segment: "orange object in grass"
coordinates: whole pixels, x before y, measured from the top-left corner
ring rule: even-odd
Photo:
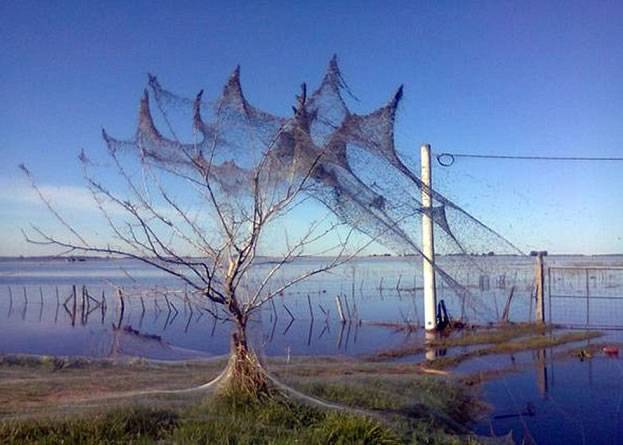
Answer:
[[[610,355],[618,355],[619,351],[619,347],[617,346],[604,346],[603,349],[602,349],[605,354]]]

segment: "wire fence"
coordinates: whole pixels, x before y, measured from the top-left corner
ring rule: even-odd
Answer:
[[[547,276],[548,288],[549,322],[572,327],[602,328],[611,329],[623,329],[623,267],[584,267],[558,266],[548,268]]]

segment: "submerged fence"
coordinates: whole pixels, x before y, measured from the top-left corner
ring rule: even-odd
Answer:
[[[572,327],[587,327],[611,329],[623,329],[623,267],[605,267],[593,266],[587,267],[557,266],[547,268],[548,308],[549,322]]]

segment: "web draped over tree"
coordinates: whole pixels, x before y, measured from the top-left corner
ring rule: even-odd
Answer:
[[[403,91],[401,86],[385,105],[368,114],[356,114],[349,110],[345,98],[349,92],[334,56],[320,85],[309,94],[304,83],[290,117],[282,117],[261,110],[248,102],[241,88],[239,67],[234,70],[218,99],[208,102],[201,91],[195,98],[186,98],[163,88],[155,76],[150,75],[147,89],[140,101],[138,127],[132,139],[118,139],[102,132],[113,163],[96,165],[84,152],[80,156],[90,190],[112,231],[116,244],[96,249],[55,211],[57,218],[72,234],[76,242],[60,242],[39,231],[44,243],[90,252],[118,253],[139,258],[177,277],[215,303],[227,304],[227,292],[244,290],[244,307],[231,309],[252,312],[280,292],[313,274],[327,270],[350,258],[344,254],[353,230],[415,262],[425,261],[421,245],[421,223],[423,214],[429,211],[435,227],[436,255],[460,258],[448,268],[442,260],[434,263],[437,276],[476,313],[493,313],[482,298],[476,301],[461,271],[482,272],[491,265],[472,255],[493,251],[497,254],[521,253],[511,243],[436,190],[428,190],[415,172],[400,156],[394,143],[394,126]],[[265,224],[312,200],[324,206],[332,217],[310,222],[310,229],[292,243],[268,276],[250,279],[249,271],[256,265]],[[285,283],[274,282],[280,267],[307,253],[315,242],[345,227],[346,231],[333,250],[337,259]],[[122,176],[125,188],[106,185],[107,171]],[[433,209],[422,208],[422,191],[432,195]],[[94,165],[103,171],[96,177]],[[232,260],[238,264],[232,273]]]
[[[238,67],[231,75],[220,98],[212,103],[205,102],[202,92],[194,99],[182,97],[162,87],[156,77],[149,76],[149,89],[153,98],[151,104],[148,91],[141,100],[138,129],[133,140],[117,140],[104,133],[104,138],[111,152],[131,152],[139,156],[142,162],[162,169],[190,175],[198,169],[217,185],[211,196],[228,215],[212,216],[244,220],[253,200],[254,180],[270,185],[267,189],[291,186],[298,181],[307,196],[322,203],[342,222],[382,244],[396,254],[423,258],[421,243],[421,218],[426,209],[422,207],[421,194],[426,188],[414,170],[403,162],[394,145],[394,124],[403,92],[401,86],[387,104],[369,114],[361,115],[350,112],[343,94],[348,91],[334,56],[317,90],[308,95],[304,85],[292,118],[280,117],[261,110],[250,104],[243,94]],[[481,271],[485,266],[469,255],[492,251],[499,254],[520,252],[515,246],[456,204],[433,189],[429,191],[433,198],[432,218],[435,225],[436,253],[440,255],[465,255],[462,266]],[[471,298],[470,290],[437,263],[434,268],[439,277],[461,297]],[[182,142],[171,123],[186,116],[193,120],[193,140]],[[154,103],[170,136],[165,136],[156,128],[152,111]],[[230,207],[228,202],[244,202],[249,205]]]
[[[193,99],[179,96],[162,87],[156,77],[149,75],[148,87],[140,101],[138,126],[132,139],[117,139],[102,131],[109,157],[105,162],[90,159],[84,151],[80,155],[86,183],[111,232],[99,243],[92,232],[88,237],[60,214],[32,180],[34,189],[70,236],[64,240],[33,226],[37,239],[27,236],[28,241],[64,248],[66,252],[83,252],[123,256],[137,259],[181,280],[200,307],[215,317],[233,322],[230,361],[220,380],[225,388],[243,388],[254,394],[270,392],[269,378],[249,341],[248,322],[268,302],[311,277],[339,267],[365,251],[374,242],[414,262],[414,268],[426,260],[421,248],[422,218],[428,211],[435,227],[437,257],[433,264],[437,276],[476,316],[493,312],[481,297],[477,301],[461,271],[481,273],[492,264],[480,262],[474,255],[492,251],[498,254],[519,252],[513,245],[455,203],[433,189],[428,188],[398,154],[394,140],[394,126],[403,91],[402,87],[380,108],[366,115],[351,113],[344,98],[347,89],[334,56],[320,85],[310,94],[303,83],[290,117],[279,117],[249,104],[241,88],[239,69],[234,70],[218,99],[208,102],[200,91]],[[293,237],[288,237],[286,220],[294,211],[311,203],[325,209],[326,214],[307,222]],[[284,248],[267,261],[264,249],[273,242],[267,235],[273,228],[285,228]],[[424,208],[421,201],[423,192],[432,197],[432,208]],[[316,255],[315,261],[303,261],[308,255]],[[294,265],[286,274],[286,265]]]

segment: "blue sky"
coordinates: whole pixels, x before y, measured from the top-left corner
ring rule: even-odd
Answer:
[[[366,111],[384,103],[400,84],[405,84],[405,97],[398,116],[397,141],[399,150],[416,161],[420,143],[431,143],[434,151],[532,155],[623,156],[623,3],[614,1],[551,1],[325,2],[271,1],[123,2],[47,2],[5,1],[0,4],[0,214],[0,255],[38,252],[23,242],[19,229],[33,219],[43,223],[50,217],[29,191],[16,165],[24,161],[42,183],[71,214],[86,205],[76,156],[82,146],[92,152],[104,149],[100,136],[102,126],[115,136],[129,136],[134,132],[138,100],[146,82],[146,72],[154,72],[169,89],[192,95],[203,87],[209,97],[217,94],[232,69],[240,63],[244,90],[252,103],[268,111],[288,115],[300,82],[318,83],[331,55],[337,52],[347,82],[360,101],[352,104],[355,111]],[[436,186],[524,249],[545,249],[555,252],[604,253],[623,252],[623,164],[570,164],[516,161],[464,161],[449,168],[435,167]]]

